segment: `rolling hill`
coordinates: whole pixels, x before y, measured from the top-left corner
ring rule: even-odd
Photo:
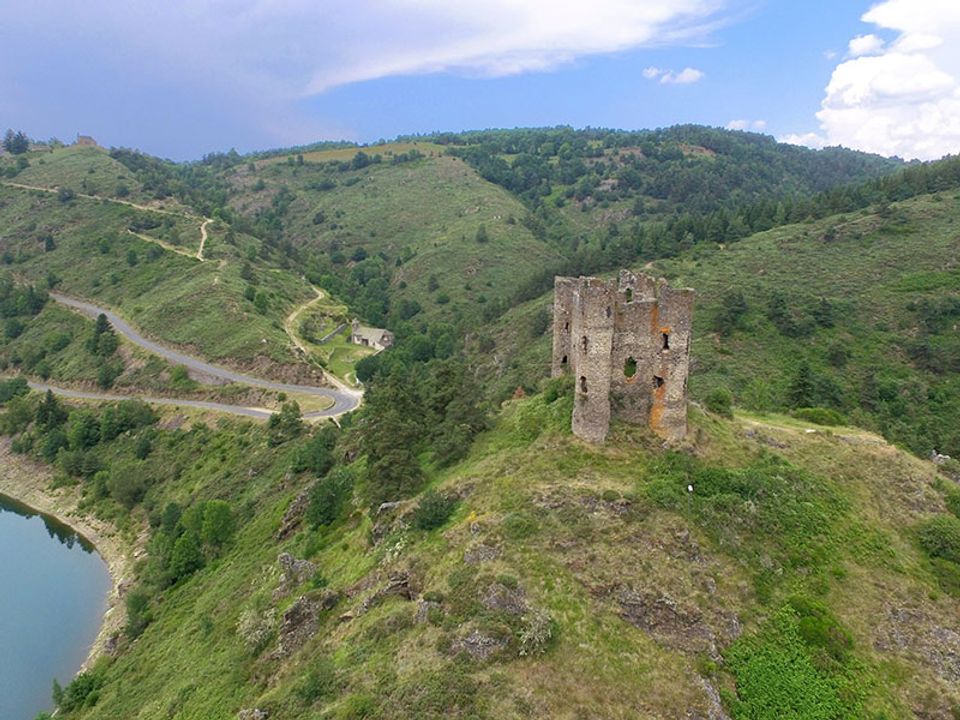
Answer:
[[[153,339],[263,377],[317,379],[321,364],[365,382],[364,407],[334,424],[305,425],[291,402],[265,424],[135,401],[67,402],[0,379],[4,461],[113,527],[135,570],[124,582],[123,625],[95,664],[54,696],[62,718],[601,718],[951,718],[960,709],[960,471],[927,461],[931,449],[960,455],[957,321],[960,305],[957,235],[960,161],[912,166],[838,149],[813,153],[749,134],[685,127],[641,133],[559,129],[446,134],[370,146],[305,147],[252,155],[222,154],[180,166],[126,150],[59,148],[0,160],[0,308],[4,321],[0,358],[6,369],[80,385],[97,382],[101,367],[116,363],[115,386],[128,392],[207,393],[169,365],[111,339],[109,330],[45,300],[49,288],[113,308]],[[670,448],[641,428],[617,424],[603,447],[584,444],[568,431],[573,392],[565,381],[547,379],[552,275],[605,273],[627,265],[697,289],[689,438]],[[352,316],[397,333],[392,349],[360,360],[340,338]]]
[[[691,393],[701,401],[717,386],[731,390],[738,405],[756,411],[781,411],[810,405],[832,408],[924,457],[933,450],[960,455],[960,438],[952,421],[960,410],[958,404],[956,319],[959,300],[957,227],[960,220],[955,189],[824,219],[779,227],[730,244],[704,244],[677,258],[652,262],[645,271],[697,289]],[[549,368],[550,342],[547,323],[551,293],[511,309],[473,348],[473,357],[486,368],[490,388],[503,399],[519,385],[532,388]],[[801,366],[809,370],[808,388],[795,387]]]

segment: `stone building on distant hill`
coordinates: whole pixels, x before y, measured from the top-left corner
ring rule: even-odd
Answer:
[[[664,281],[622,270],[617,281],[590,277],[555,277],[552,376],[572,373],[575,384],[575,398],[572,422],[573,434],[592,442],[604,442],[611,420],[618,419],[637,424],[647,424],[660,436],[673,441],[683,439],[687,432],[687,387],[694,290],[672,288]]]
[[[370,347],[378,351],[383,350],[392,346],[394,342],[394,334],[388,330],[363,326],[358,320],[354,319],[351,326],[351,342],[354,344]]]
[[[86,135],[82,135],[78,133],[76,137],[75,146],[94,147],[98,147],[98,144],[94,138]]]

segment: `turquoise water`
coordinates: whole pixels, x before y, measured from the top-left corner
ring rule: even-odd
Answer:
[[[39,711],[52,710],[51,689],[54,677],[65,686],[79,669],[99,631],[110,587],[110,578],[106,565],[89,544],[56,520],[36,513],[18,503],[0,495],[0,717],[4,720],[33,720]]]

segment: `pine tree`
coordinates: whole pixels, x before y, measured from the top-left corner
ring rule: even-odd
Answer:
[[[798,368],[797,372],[789,388],[788,395],[790,405],[795,408],[810,407],[814,405],[814,399],[815,391],[813,373],[808,363],[804,360]]]

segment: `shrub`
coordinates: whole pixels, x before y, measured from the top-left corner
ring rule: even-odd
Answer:
[[[948,510],[956,517],[960,518],[960,489],[952,488],[948,488],[945,495],[945,503]]]
[[[841,414],[831,409],[819,407],[801,408],[793,412],[793,416],[798,419],[824,426],[837,426],[845,424],[846,420]]]
[[[522,617],[523,625],[518,635],[519,643],[519,656],[543,655],[549,647],[553,636],[553,621],[549,613],[540,609],[533,609]]]
[[[292,462],[292,471],[297,472],[309,471],[319,477],[324,476],[334,465],[333,451],[337,441],[337,431],[332,427],[328,426],[315,433],[306,443],[297,449]]]
[[[107,481],[107,486],[111,496],[129,510],[142,499],[147,489],[147,483],[143,473],[143,469],[140,463],[128,461],[114,463]]]
[[[307,674],[295,689],[295,693],[305,705],[311,705],[319,700],[330,697],[336,692],[337,686],[335,670],[331,661],[326,658],[320,658],[312,661],[312,666]]]
[[[454,511],[457,503],[455,499],[440,494],[431,490],[424,494],[413,514],[413,523],[415,527],[427,531],[438,528],[445,524]]]
[[[312,527],[317,528],[328,525],[335,521],[339,516],[345,501],[349,497],[353,487],[353,471],[348,468],[340,467],[330,472],[310,489],[309,502],[306,513],[306,520]]]
[[[149,609],[149,603],[150,597],[144,590],[137,588],[130,592],[127,596],[125,601],[127,612],[126,634],[131,638],[136,638],[144,631],[152,619]]]
[[[174,545],[170,560],[170,569],[175,581],[186,577],[204,566],[204,558],[200,544],[193,532],[187,531],[178,538]]]
[[[931,558],[940,558],[956,563],[960,563],[960,519],[954,516],[940,515],[922,524],[918,532],[919,541],[922,547]]]
[[[54,698],[60,710],[67,712],[93,706],[99,698],[99,689],[103,683],[103,678],[98,674],[91,672],[80,672],[61,692],[57,692],[59,686],[54,685]]]
[[[242,612],[238,620],[237,631],[247,650],[254,654],[259,654],[268,643],[272,635],[276,620],[275,610],[271,609],[261,613],[254,609],[247,609]]]
[[[15,398],[25,395],[30,391],[26,379],[20,377],[0,381],[0,404],[6,403]]]
[[[201,532],[201,538],[205,544],[218,548],[227,543],[235,531],[235,521],[229,504],[222,500],[211,500],[204,504]]]
[[[727,418],[733,418],[733,413],[732,407],[733,401],[733,396],[729,389],[722,387],[718,387],[713,390],[705,397],[704,402],[707,409],[709,411]]]
[[[836,664],[830,669],[820,668],[811,656],[811,649],[801,628],[802,619],[792,607],[788,606],[778,611],[758,632],[739,639],[726,654],[727,663],[736,678],[737,694],[731,705],[733,717],[755,720],[775,720],[786,717],[802,720],[824,720],[828,718],[859,717],[865,688],[854,683],[851,668]]]
[[[280,411],[271,415],[267,425],[268,429],[268,444],[273,448],[300,435],[303,429],[302,415],[299,404],[293,401],[283,403]]]

